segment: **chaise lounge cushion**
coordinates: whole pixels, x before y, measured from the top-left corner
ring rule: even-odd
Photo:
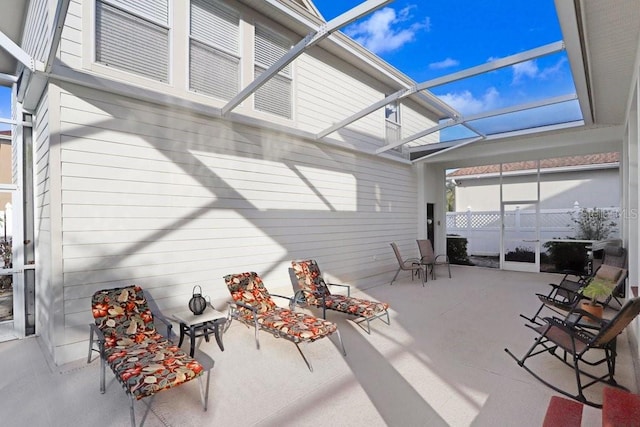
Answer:
[[[294,336],[304,341],[313,341],[331,334],[337,330],[337,324],[304,313],[296,312],[283,308],[275,308],[274,310],[258,314],[258,323],[264,328],[280,331],[285,334]]]
[[[137,400],[152,395],[159,391],[179,385],[200,375],[203,371],[202,365],[156,331],[152,315],[143,292],[138,285],[128,287],[99,291],[94,294],[92,301],[92,313],[97,326],[105,335],[105,358],[118,379]]]
[[[346,313],[352,314],[356,316],[368,318],[384,312],[389,308],[389,304],[340,295],[332,295],[325,296],[325,306],[327,308]],[[318,302],[317,306],[321,307],[321,301],[316,301]]]
[[[389,307],[388,303],[379,302],[340,295],[331,294],[326,284],[322,278],[318,265],[314,260],[307,260],[303,261],[292,261],[293,270],[298,280],[299,287],[305,291],[306,302],[311,305],[322,307],[322,298],[324,294],[324,304],[326,308],[358,316],[367,318],[375,316],[386,311]]]
[[[292,337],[296,340],[305,341],[312,341],[334,333],[337,328],[337,324],[306,314],[296,312],[277,306],[264,286],[263,282],[256,273],[251,272],[225,276],[225,281],[235,302],[252,307],[257,310],[256,319],[261,328]],[[247,324],[252,324],[254,320],[254,315],[252,311],[239,305],[238,310],[241,316],[240,320]]]

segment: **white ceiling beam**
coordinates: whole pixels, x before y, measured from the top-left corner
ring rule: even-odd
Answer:
[[[0,73],[0,85],[5,86],[9,86],[13,85],[13,83],[17,82],[17,77],[13,75],[2,73]]]
[[[71,0],[60,0],[57,1],[53,24],[53,30],[52,35],[49,40],[48,54],[44,64],[44,70],[46,73],[50,73],[52,68],[53,62],[58,50],[62,32],[66,18],[70,1]]]
[[[379,8],[391,2],[393,0],[368,0],[335,18],[323,25],[316,31],[311,32],[270,67],[266,70],[225,105],[221,110],[223,116],[227,115],[245,99],[248,97],[275,75],[288,65],[307,49],[321,41],[342,27]]]
[[[464,121],[468,122],[497,116],[546,106],[570,101],[578,99],[577,94],[569,94],[541,100],[500,109],[468,116],[464,116]]]
[[[480,136],[469,139],[466,139],[459,143],[455,145],[435,152],[422,157],[417,160],[425,160],[438,155],[466,146],[486,139],[484,136]]]
[[[442,122],[437,125],[424,130],[410,136],[402,139],[398,141],[384,146],[377,149],[374,153],[379,154],[389,150],[405,144],[416,139],[423,137],[435,132],[455,125],[461,122],[454,120],[448,120]]]
[[[587,46],[582,44],[587,42],[582,25],[583,20],[581,15],[580,8],[576,9],[576,4],[580,5],[580,2],[555,0],[555,6],[563,37],[569,53],[568,58],[574,83],[580,104],[580,106],[585,124],[591,125],[596,118],[592,106],[594,102],[593,95],[590,85],[590,77],[589,58],[584,55],[589,51]]]
[[[0,31],[0,47],[4,49],[4,50],[30,70],[35,72],[37,65],[36,61],[26,52],[19,46],[8,37],[4,32]]]
[[[406,97],[418,92],[423,91],[436,86],[481,74],[540,57],[559,52],[564,50],[564,43],[561,41],[549,44],[524,52],[503,58],[438,78],[423,82],[410,88],[400,90],[373,104],[365,108],[345,119],[318,133],[316,139],[320,139],[360,119],[390,103]],[[445,112],[447,116],[455,120],[461,115],[452,108],[441,101],[431,93],[431,97],[438,99],[442,103],[440,107],[436,106],[440,111]]]
[[[460,124],[466,127],[471,131],[481,136],[487,136],[472,127],[468,122],[526,110],[551,105],[578,99],[575,94],[569,94],[519,105],[483,113],[479,113],[474,115],[466,116],[446,121],[412,135],[392,144],[386,145],[376,150],[376,153],[380,153],[423,137],[440,130],[456,125]]]
[[[423,90],[471,77],[481,74],[493,71],[520,63],[563,51],[565,48],[563,41],[559,41],[523,52],[482,64],[468,69],[453,73],[421,83],[417,85],[417,90]]]

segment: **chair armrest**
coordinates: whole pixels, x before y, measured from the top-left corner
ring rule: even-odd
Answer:
[[[285,299],[289,301],[288,305],[290,306],[291,308],[294,303],[295,295],[292,297],[281,295],[277,294],[269,293],[269,295],[280,298]]]
[[[580,308],[576,307],[568,313],[567,318],[571,317],[571,321],[564,321],[574,327],[590,329],[600,329],[608,323],[608,319],[603,319],[593,315],[593,314]],[[590,324],[581,322],[584,317]]]
[[[345,284],[341,284],[327,283],[327,285],[334,286],[339,286],[347,288],[347,296],[350,296],[350,285]]]
[[[583,271],[584,272],[582,272],[575,270],[566,269],[559,272],[563,274],[564,274],[563,280],[567,278],[569,276],[573,276],[577,278],[578,278],[577,282],[583,282],[589,278],[590,276]]]
[[[445,263],[449,263],[449,259],[448,255],[444,254],[440,254],[436,256],[435,257],[434,262],[436,262],[437,263],[439,258],[442,257],[444,257],[445,261]]]
[[[292,311],[295,309],[295,306],[303,306],[306,302],[305,291],[301,289],[300,289],[295,292],[295,293],[293,297],[291,298],[289,306]]]
[[[97,341],[101,342],[99,343],[104,343],[105,341],[105,337],[103,332],[99,329],[95,323],[91,323],[90,325],[89,323],[90,328],[90,332],[93,336],[94,333],[97,337]]]
[[[173,325],[171,321],[161,313],[157,312],[153,313],[154,319],[158,319],[164,323],[167,329],[167,339],[171,340],[172,331]]]
[[[237,301],[233,303],[229,303],[230,305],[234,305],[242,307],[251,311],[255,316],[257,313],[257,309],[254,307],[248,305],[241,302],[237,302]]]

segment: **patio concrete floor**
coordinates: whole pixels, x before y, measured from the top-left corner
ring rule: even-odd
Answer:
[[[309,371],[292,343],[260,333],[261,350],[256,349],[252,330],[234,321],[224,336],[225,351],[221,352],[214,341],[201,341],[199,351],[215,360],[207,412],[202,411],[197,381],[157,394],[144,420],[146,426],[514,426],[541,426],[550,396],[557,394],[531,376],[504,352],[506,346],[519,356],[529,348],[536,334],[525,326],[518,313],[532,314],[538,306],[534,293],[547,290],[547,283],[559,281],[560,275],[509,272],[480,267],[452,266],[453,279],[441,277],[423,287],[405,271],[394,285],[380,283],[353,295],[390,302],[391,306],[391,326],[375,321],[370,336],[339,313],[328,313],[329,319],[338,323],[347,352],[344,358],[333,340],[326,339],[301,347],[314,367],[314,373]],[[99,393],[99,361],[80,360],[63,366],[54,366],[46,360],[38,337],[0,343],[0,426],[129,426],[128,398],[107,369],[107,393]],[[575,382],[572,370],[545,353],[530,360],[532,367],[558,385],[574,390]],[[617,380],[633,392],[638,392],[627,336],[624,332],[619,338]],[[583,425],[600,425],[600,410],[587,408]],[[147,407],[141,402],[135,403],[138,424],[143,418]],[[602,386],[596,385],[588,394],[594,399],[600,395]]]

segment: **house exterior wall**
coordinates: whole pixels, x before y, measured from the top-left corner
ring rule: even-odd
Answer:
[[[396,240],[407,253],[415,244],[416,222],[416,181],[410,165],[317,145],[296,138],[181,111],[70,84],[61,84],[59,100],[60,118],[60,219],[61,246],[41,247],[52,255],[62,254],[63,331],[54,344],[56,364],[79,358],[86,352],[87,325],[91,320],[90,297],[96,290],[135,283],[144,287],[163,310],[187,305],[194,285],[200,285],[219,308],[229,296],[222,277],[233,272],[257,271],[271,291],[291,295],[291,283],[288,269],[292,259],[308,257],[317,259],[324,273],[336,280],[362,286],[383,282],[396,265],[388,242]],[[47,218],[40,218],[42,239],[46,234]],[[43,194],[41,205],[47,204]]]
[[[51,218],[52,204],[52,169],[56,166],[56,162],[51,162],[52,154],[49,124],[49,91],[43,97],[34,116],[33,136],[34,150],[34,192],[36,213],[35,218],[35,232],[36,280],[39,298],[36,299],[36,331],[52,355],[56,341],[56,323],[55,313],[62,311],[59,305],[60,297],[60,290],[56,292],[52,268],[53,257],[61,257],[60,251],[52,251],[52,222]],[[55,158],[56,149],[54,145],[53,156]]]
[[[293,87],[293,117],[288,119],[253,109],[253,95],[245,100],[232,111],[235,113],[315,134],[396,91],[399,87],[390,87],[370,75],[330,53],[320,46],[314,46],[303,53],[291,64]],[[95,0],[72,0],[62,35],[60,51],[61,66],[73,70],[122,81],[136,86],[204,105],[222,108],[228,101],[189,90],[189,1],[169,1],[170,12],[169,16],[170,58],[169,83],[164,83],[113,67],[95,62]],[[290,40],[292,45],[298,42],[304,35],[295,33],[247,6],[233,1],[221,1],[240,15],[241,65],[241,88],[249,85],[254,79],[253,66],[254,27],[263,26]],[[385,128],[384,111],[380,109],[329,135],[330,141],[362,151],[371,152],[385,144]],[[402,106],[403,115],[402,119],[404,136],[435,125],[433,115],[423,106],[408,100]],[[437,134],[426,139],[432,142]]]
[[[540,178],[540,208],[545,209],[572,209],[576,200],[581,207],[589,208],[598,207],[620,207],[619,171],[616,167],[607,169],[572,171],[542,174]],[[467,179],[458,180],[455,191],[455,199],[456,211],[461,212],[470,209],[474,211],[483,211],[500,210],[500,181],[498,177]],[[528,195],[524,198],[517,184],[524,184],[535,188],[530,176],[504,177],[505,186],[504,200],[516,200],[529,199]]]
[[[24,34],[22,40],[22,48],[35,59],[39,61],[44,61],[45,53],[49,39],[49,9],[53,3],[48,0],[34,0],[29,2],[28,17],[25,24]]]
[[[306,138],[397,90],[316,46],[292,63],[293,113],[291,120],[254,110],[251,97],[233,111],[234,120],[224,119],[209,111],[227,102],[188,90],[188,66],[189,2],[170,1],[171,70],[168,84],[93,62],[95,0],[71,0],[63,29],[58,60],[34,117],[36,225],[37,330],[58,365],[86,356],[87,324],[91,322],[90,297],[98,289],[135,284],[143,286],[163,311],[185,307],[196,284],[221,308],[229,298],[223,275],[255,270],[275,293],[291,294],[290,260],[300,258],[316,258],[327,278],[361,287],[387,282],[398,266],[388,242],[396,241],[405,256],[416,256],[417,183],[414,169],[395,152],[396,161],[369,154],[385,144],[385,118],[380,110],[331,135],[331,146]],[[227,2],[241,14],[242,87],[253,80],[253,25],[264,25],[297,42],[300,37],[244,5]],[[45,45],[52,5],[42,0],[33,2],[26,38],[36,51]],[[429,112],[417,103],[409,102],[402,109],[403,136],[433,125]],[[132,91],[113,89],[121,81]]]

